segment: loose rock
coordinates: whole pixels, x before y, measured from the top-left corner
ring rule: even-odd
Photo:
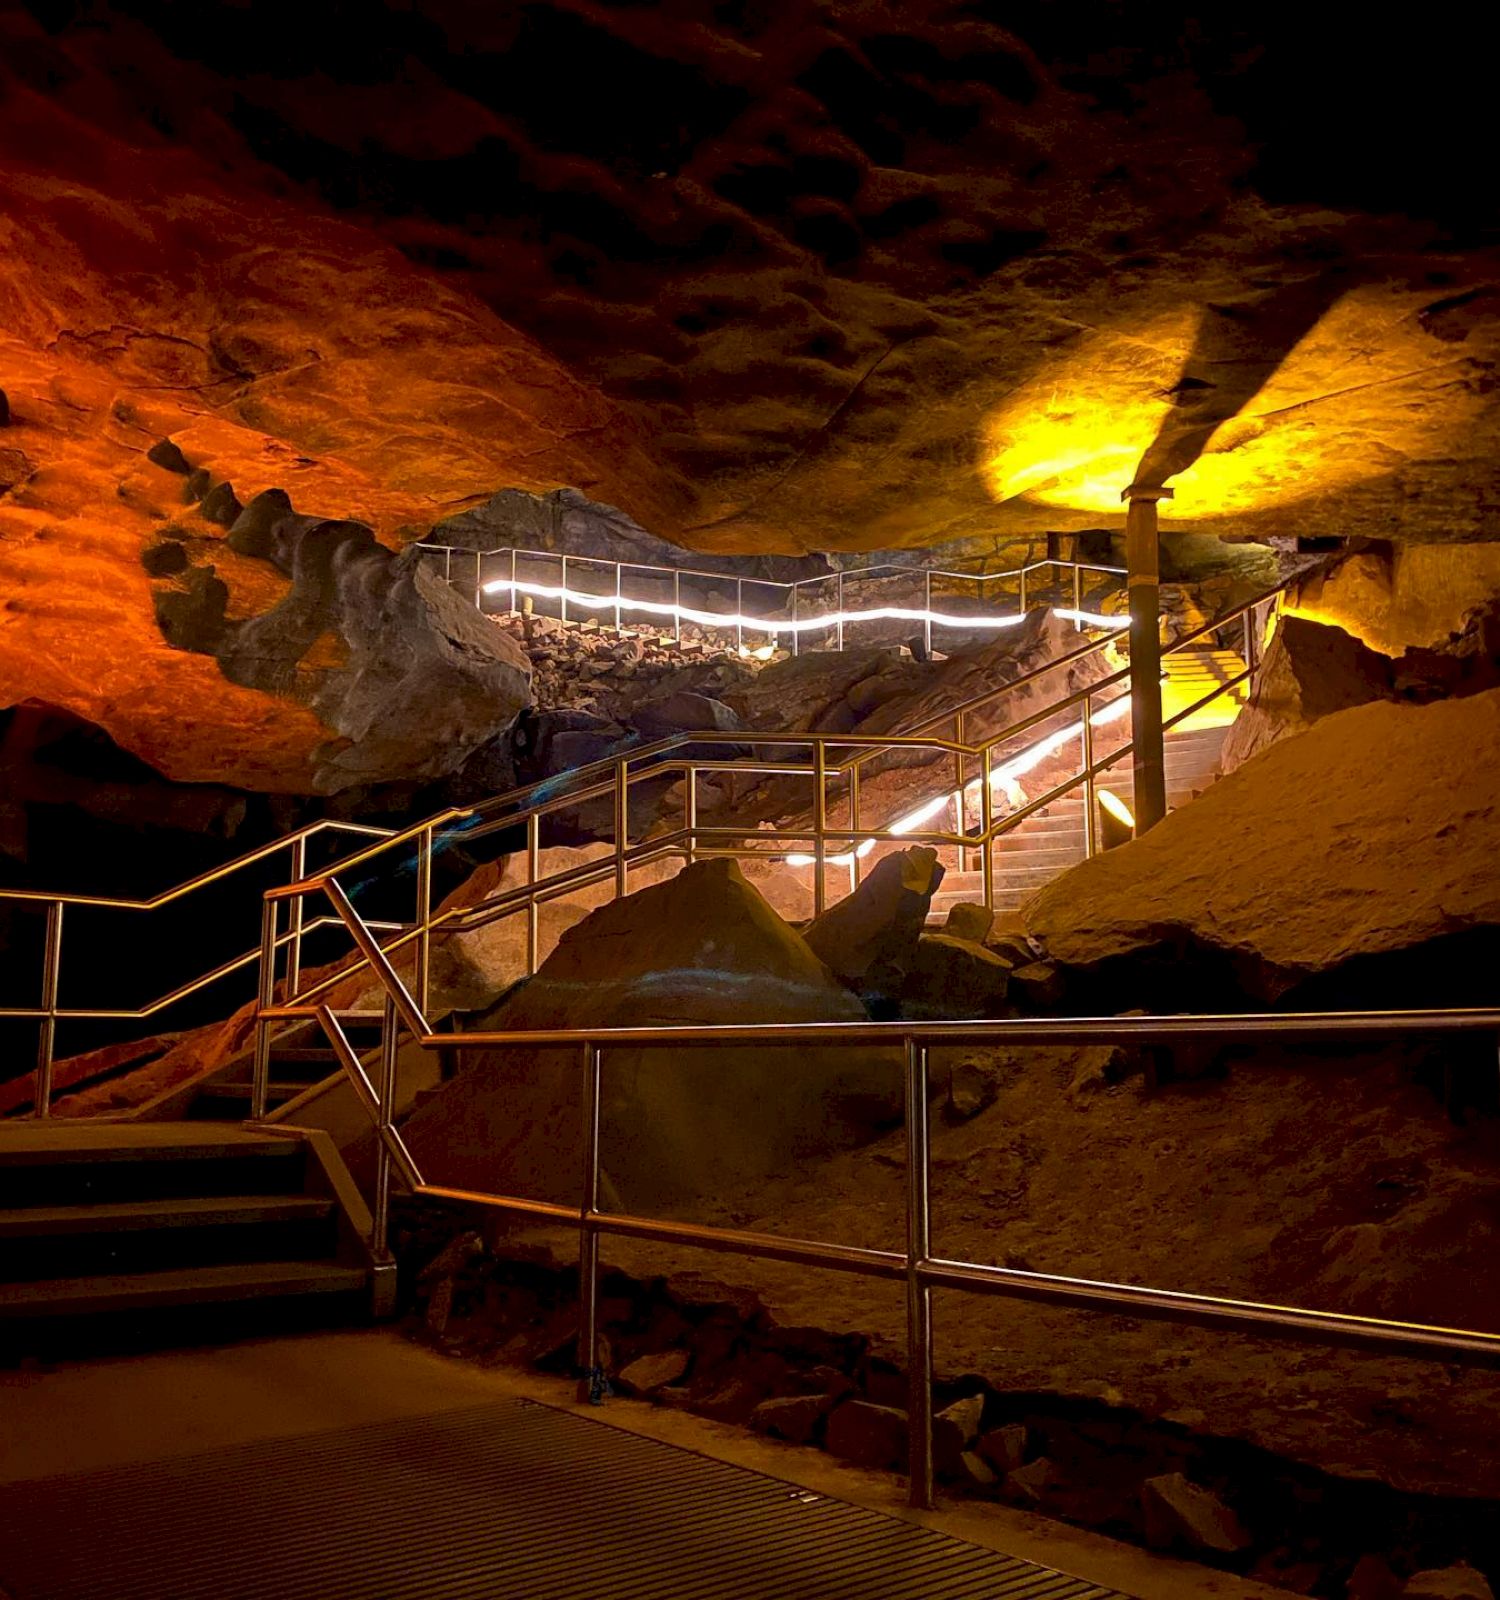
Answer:
[[[1029,1464],[1009,1472],[1002,1485],[1007,1496],[1024,1505],[1033,1507],[1041,1505],[1058,1480],[1057,1468],[1048,1457],[1040,1457]]]
[[[975,1019],[1006,1015],[1006,999],[1012,968],[1008,962],[983,945],[944,933],[922,935],[900,993],[904,1016],[919,1019]]]
[[[983,1434],[978,1442],[978,1452],[1000,1475],[1012,1473],[1024,1465],[1028,1451],[1028,1432],[1024,1424],[1009,1424]]]
[[[1407,1583],[1402,1593],[1406,1600],[1494,1600],[1493,1589],[1483,1574],[1468,1564],[1462,1562],[1446,1568],[1425,1570],[1414,1575]]]
[[[675,1384],[686,1372],[690,1363],[690,1356],[686,1350],[672,1350],[639,1357],[624,1367],[617,1376],[618,1387],[627,1394],[646,1395],[659,1388]]]
[[[768,1399],[756,1406],[749,1419],[751,1429],[798,1444],[807,1443],[814,1435],[831,1405],[830,1397],[813,1395]]]
[[[857,1465],[880,1470],[892,1469],[906,1463],[909,1418],[904,1410],[852,1399],[838,1407],[829,1418],[826,1439],[828,1452]]]
[[[1178,1547],[1220,1554],[1233,1554],[1247,1549],[1252,1540],[1233,1512],[1210,1491],[1189,1481],[1182,1473],[1172,1473],[1149,1479],[1142,1485],[1141,1500],[1146,1541],[1157,1549]]]
[[[995,921],[995,913],[982,904],[965,902],[951,906],[943,931],[955,937],[984,944],[991,932]]]
[[[973,1059],[964,1059],[955,1064],[950,1073],[944,1113],[949,1122],[962,1122],[970,1120],[995,1102],[998,1092],[998,1085],[994,1073],[981,1062]]]
[[[163,438],[155,443],[147,452],[147,460],[158,466],[175,473],[186,475],[193,469],[178,446],[171,439]]]

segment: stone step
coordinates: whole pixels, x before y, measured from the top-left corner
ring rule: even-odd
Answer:
[[[51,1237],[107,1231],[116,1232],[328,1220],[333,1214],[333,1202],[313,1195],[245,1195],[241,1196],[188,1197],[60,1206],[23,1206],[0,1211],[0,1239]]]
[[[318,1261],[267,1261],[144,1272],[0,1283],[0,1322],[34,1318],[70,1317],[169,1307],[360,1293],[367,1286],[366,1272],[359,1268]]]

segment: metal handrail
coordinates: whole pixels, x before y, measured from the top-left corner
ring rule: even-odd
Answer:
[[[1097,840],[1091,823],[1098,778],[1134,749],[1130,740],[1096,761],[1091,736],[1102,715],[1094,706],[1129,677],[1127,668],[1041,708],[976,745],[917,735],[806,734],[742,735],[680,735],[576,770],[569,777],[576,782],[608,770],[609,776],[489,820],[486,814],[511,796],[477,805],[469,815],[468,836],[526,825],[529,880],[478,905],[434,914],[420,905],[417,924],[397,934],[383,949],[394,955],[414,942],[427,947],[434,936],[459,934],[525,911],[527,972],[539,964],[538,909],[542,902],[614,877],[617,893],[624,893],[631,869],[670,856],[727,855],[744,859],[764,858],[766,851],[735,845],[747,835],[744,827],[703,825],[697,821],[697,775],[714,770],[812,777],[816,784],[812,825],[783,827],[756,837],[811,841],[815,913],[825,908],[829,845],[850,847],[845,861],[852,888],[858,884],[859,849],[882,843],[922,844],[980,853],[984,903],[993,905],[993,844],[1041,810],[1081,787],[1085,796],[1086,852],[1092,854]],[[857,777],[850,782],[851,813],[847,827],[829,823],[826,802],[826,781],[887,748],[915,748],[977,764],[981,776],[950,796],[958,826],[951,828],[874,827],[862,822]],[[992,815],[993,755],[999,747],[1077,707],[1084,709],[1080,722],[1052,736],[1061,743],[1077,734],[1084,745],[1082,767],[1001,819]],[[545,879],[537,879],[541,819],[605,795],[614,799],[616,845],[611,858],[577,865]],[[630,783],[679,774],[686,782],[683,825],[631,846],[622,825]],[[1173,644],[1164,657],[1246,617],[1247,668],[1168,720],[1168,729],[1252,678],[1255,614],[1280,591],[1272,588]],[[722,763],[700,757],[668,759],[685,746],[710,744],[814,747],[812,763],[760,762],[742,756]],[[325,890],[349,866],[380,853],[378,845],[309,879],[267,892],[262,947],[272,952],[277,934],[276,905]],[[301,999],[316,999],[373,964],[363,948],[357,960],[328,975]],[[263,1022],[257,1026],[256,1082],[263,1086],[269,1075],[269,1031]],[[969,791],[977,786],[982,807],[979,827],[969,830],[963,813]],[[426,955],[418,961],[416,1005],[426,1007]],[[269,1004],[273,953],[265,961],[261,991]],[[856,753],[845,762],[827,761],[827,749],[852,748]],[[632,773],[632,765],[651,757],[648,771]],[[1104,713],[1117,703],[1105,698]]]
[[[50,1117],[57,1030],[59,1020],[145,1021],[216,982],[255,963],[262,953],[258,947],[227,961],[151,1001],[135,1007],[63,1007],[59,1002],[64,960],[64,910],[69,907],[151,913],[184,899],[290,849],[289,873],[293,880],[305,875],[307,842],[323,833],[341,832],[389,841],[392,830],[325,817],[154,895],[142,898],[0,888],[0,902],[45,906],[41,1001],[37,1007],[0,1007],[0,1020],[31,1020],[40,1022],[33,1099],[34,1116]],[[290,947],[289,974],[299,971],[302,940],[318,928],[334,924],[330,917],[306,927],[298,913],[279,945]]]
[[[398,1165],[414,1195],[577,1227],[579,1242],[579,1330],[576,1353],[581,1390],[592,1386],[599,1360],[599,1240],[606,1234],[904,1282],[906,1289],[908,1476],[911,1505],[930,1510],[934,1491],[932,1290],[945,1288],[1110,1315],[1500,1370],[1500,1333],[1420,1324],[1002,1267],[937,1255],[932,1248],[928,1051],[935,1045],[1070,1045],[1169,1044],[1182,1039],[1342,1040],[1464,1034],[1500,1035],[1500,1009],[1352,1013],[1044,1018],[998,1022],[745,1024],[587,1029],[481,1030],[454,1036],[434,1033],[349,901],[326,886],[351,935],[367,952],[387,993],[381,1095],[376,1098],[348,1043],[339,1055],[379,1133],[371,1243],[377,1262],[387,1262],[391,1165]],[[600,1206],[602,1062],[608,1049],[750,1046],[898,1045],[902,1047],[906,1152],[906,1247],[899,1251],[604,1211]],[[422,1049],[567,1048],[579,1050],[584,1084],[580,1199],[577,1206],[427,1183],[395,1126],[394,1069],[398,1012]],[[269,1007],[268,1020],[316,1015],[331,1034],[339,1025],[326,1007]]]
[[[1096,639],[906,730],[875,735],[807,733],[679,733],[575,769],[559,780],[551,777],[466,808],[450,808],[398,831],[326,818],[146,900],[15,890],[0,891],[0,898],[47,905],[41,1005],[0,1010],[0,1019],[40,1020],[34,1103],[38,1115],[49,1115],[57,1026],[60,1020],[145,1020],[257,960],[266,967],[265,943],[142,1006],[131,1008],[63,1007],[59,1005],[64,905],[148,911],[174,902],[285,849],[293,849],[291,880],[280,892],[293,901],[290,928],[273,939],[272,955],[290,943],[289,989],[296,989],[303,938],[328,922],[302,925],[300,899],[314,886],[304,874],[306,841],[324,831],[343,830],[375,841],[335,862],[321,878],[350,870],[418,841],[418,903],[413,927],[400,942],[418,941],[425,969],[427,944],[435,928],[430,901],[431,865],[438,830],[459,822],[474,839],[510,827],[527,826],[529,860],[536,862],[540,818],[610,795],[618,818],[629,784],[678,772],[688,781],[688,859],[692,858],[691,836],[725,839],[731,831],[699,828],[696,821],[697,774],[724,770],[814,779],[817,863],[813,893],[818,911],[824,905],[826,843],[894,839],[983,850],[989,901],[990,842],[1052,799],[1055,793],[990,826],[988,784],[980,792],[985,817],[978,832],[930,830],[897,834],[860,825],[860,784],[867,765],[895,752],[920,750],[955,761],[961,794],[966,761],[986,762],[987,754],[1005,742],[1100,694],[1129,676],[1126,669],[1047,706],[976,745],[963,737],[969,720],[994,703],[1109,647],[1112,638]],[[1274,586],[1185,636],[1163,652],[1164,658],[1245,617],[1248,658],[1253,652],[1253,616],[1285,586]],[[826,784],[846,781],[853,813],[851,827],[842,831],[826,827]],[[738,754],[744,747],[812,751],[811,762],[757,763]],[[1084,783],[1091,818],[1094,777],[1126,753],[1119,749],[1096,769],[1090,757],[1068,788]],[[672,759],[689,747],[708,744],[736,752],[734,759]],[[509,899],[545,890],[548,880],[512,891]],[[623,884],[629,868],[617,847],[616,876]],[[365,964],[362,960],[324,983],[325,990]],[[1214,692],[1225,693],[1254,672],[1253,662],[1245,674]],[[851,885],[859,881],[858,857],[850,861]],[[951,724],[952,739],[936,733]]]

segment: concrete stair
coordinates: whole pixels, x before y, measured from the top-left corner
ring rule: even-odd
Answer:
[[[283,1109],[341,1073],[334,1051],[328,1046],[320,1027],[313,1023],[291,1027],[272,1039],[266,1111]],[[246,1057],[209,1080],[194,1085],[192,1094],[183,1096],[173,1113],[194,1120],[242,1122],[250,1115],[253,1062]],[[356,1050],[363,1055],[378,1046],[382,1019],[379,1014],[340,1013],[343,1026]]]
[[[1085,858],[1084,800],[1081,792],[1064,797],[1035,814],[996,842],[994,857],[994,901],[996,912],[1012,911],[1053,878]],[[1169,810],[1187,803],[1215,780],[1226,727],[1220,724],[1167,734],[1165,742]],[[932,903],[929,924],[942,924],[953,904],[983,900],[983,881],[976,857],[970,855],[969,870],[958,871],[956,860],[948,860],[945,878]],[[1098,788],[1110,790],[1134,811],[1133,777],[1127,756],[1100,778]]]
[[[107,1314],[139,1318],[167,1308],[259,1302],[361,1303],[371,1279],[359,1236],[366,1218],[349,1212],[350,1189],[336,1154],[313,1136],[282,1136],[192,1122],[85,1124],[61,1120],[0,1128],[0,1338],[14,1334],[18,1324],[52,1323]]]

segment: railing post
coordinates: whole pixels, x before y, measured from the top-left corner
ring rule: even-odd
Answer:
[[[50,1118],[55,1052],[64,904],[61,900],[50,902],[47,907],[44,935],[42,984],[42,1007],[45,1013],[41,1022],[35,1080],[33,1114],[38,1119]]]
[[[680,645],[682,636],[681,599],[681,575],[680,570],[673,570],[673,611],[674,641]]]
[[[483,554],[476,549],[474,558],[475,566],[475,581],[474,602],[476,609],[483,613],[483,580],[482,566]]]
[[[1075,612],[1082,612],[1082,569],[1075,559],[1073,566],[1073,608]]]
[[[737,653],[743,653],[743,623],[744,613],[743,590],[743,578],[736,578],[736,645]]]
[[[394,1111],[396,1094],[398,1017],[394,999],[388,994],[384,998],[378,1097],[379,1120],[372,1214],[371,1252],[376,1268],[390,1264],[389,1233],[391,1159],[387,1137],[394,1124]]]
[[[981,759],[980,789],[981,801],[981,830],[983,837],[981,862],[983,898],[986,909],[994,911],[994,872],[992,831],[994,823],[991,775],[991,748],[987,743],[983,749]]]
[[[860,842],[861,769],[860,758],[857,753],[850,768],[849,784],[850,806],[850,825],[854,836],[850,841],[851,864],[851,892],[859,887],[861,876],[861,859],[858,848]]]
[[[1162,723],[1158,500],[1171,497],[1173,491],[1160,486],[1132,485],[1121,495],[1128,503],[1126,535],[1130,613],[1129,643],[1132,711],[1131,724],[1136,830],[1139,837],[1154,827],[1166,815],[1166,790]]]
[[[289,1004],[293,1002],[300,988],[302,939],[304,919],[304,901],[300,894],[290,900],[288,906],[288,924],[289,936],[286,972],[286,997]],[[306,836],[300,835],[293,840],[291,862],[291,882],[302,882],[306,869]]]
[[[696,858],[696,834],[698,823],[697,794],[697,767],[691,764],[687,767],[686,780],[685,807],[685,829],[687,836],[687,861],[690,865]]]
[[[792,646],[792,654],[797,657],[800,653],[800,633],[797,628],[799,612],[800,586],[800,581],[793,584],[791,600]]]
[[[270,1052],[270,1023],[263,1013],[275,1004],[275,973],[278,913],[276,900],[265,899],[263,903],[258,995],[258,1010],[254,1032],[254,1051],[249,1116],[250,1120],[260,1120],[265,1116],[268,1091]]]
[[[419,834],[416,879],[416,913],[419,927],[414,960],[414,985],[418,1005],[424,1015],[428,1012],[430,964],[430,925],[432,910],[432,861],[434,842],[434,829],[429,825]],[[289,981],[289,997],[294,991]],[[300,897],[295,903],[300,906]]]
[[[1084,833],[1086,858],[1092,858],[1097,852],[1097,807],[1093,744],[1092,697],[1086,694],[1083,704],[1082,719],[1081,750],[1084,779]]]
[[[560,602],[561,620],[565,625],[568,621],[568,603],[567,599],[568,581],[568,556],[564,554],[560,557],[561,569],[560,588],[562,592]]]
[[[955,803],[955,832],[964,835],[967,830],[967,809],[964,797],[966,778],[966,769],[962,752],[954,752]],[[967,724],[965,714],[960,710],[954,717],[954,742],[960,745],[964,744]],[[965,845],[960,844],[957,849],[957,866],[960,873],[967,872],[969,865],[969,853]]]
[[[908,1036],[905,1042],[906,1159],[907,1171],[907,1316],[909,1504],[916,1509],[933,1508],[932,1371],[931,1291],[922,1273],[930,1257],[930,1190],[927,1076],[927,1049]]]
[[[519,592],[518,594],[517,550],[513,545],[511,553],[510,605],[509,610],[510,614],[515,614],[521,610]]]
[[[453,550],[450,545],[444,549],[445,564],[444,573],[444,580],[451,585],[452,577],[452,558]]]
[[[844,648],[844,572],[841,566],[836,576],[836,649],[841,652]]]
[[[1023,616],[1027,610],[1027,568],[1024,563],[1019,572],[1019,610]]]
[[[532,892],[528,897],[526,910],[527,976],[535,976],[539,963],[539,908],[535,893],[539,872],[539,816],[534,812],[527,820],[527,882]]]
[[[583,1185],[579,1222],[579,1321],[577,1364],[579,1376],[578,1399],[601,1405],[606,1395],[605,1376],[598,1360],[598,1234],[593,1220],[598,1208],[600,1180],[599,1149],[602,1069],[602,1047],[586,1041],[583,1046]]]
[[[615,773],[615,890],[617,898],[623,898],[627,894],[628,868],[626,857],[628,837],[629,762],[627,757],[616,762]]]
[[[929,568],[924,574],[924,648],[927,659],[931,659],[933,642],[932,623],[932,574]]]
[[[622,635],[622,584],[623,564],[617,560],[615,564],[616,570],[615,600],[615,627],[617,636]]]
[[[826,888],[825,873],[827,808],[826,803],[826,748],[820,738],[814,745],[814,768],[815,784],[814,807],[814,854],[815,858],[814,899],[814,914],[819,917],[826,908]]]

